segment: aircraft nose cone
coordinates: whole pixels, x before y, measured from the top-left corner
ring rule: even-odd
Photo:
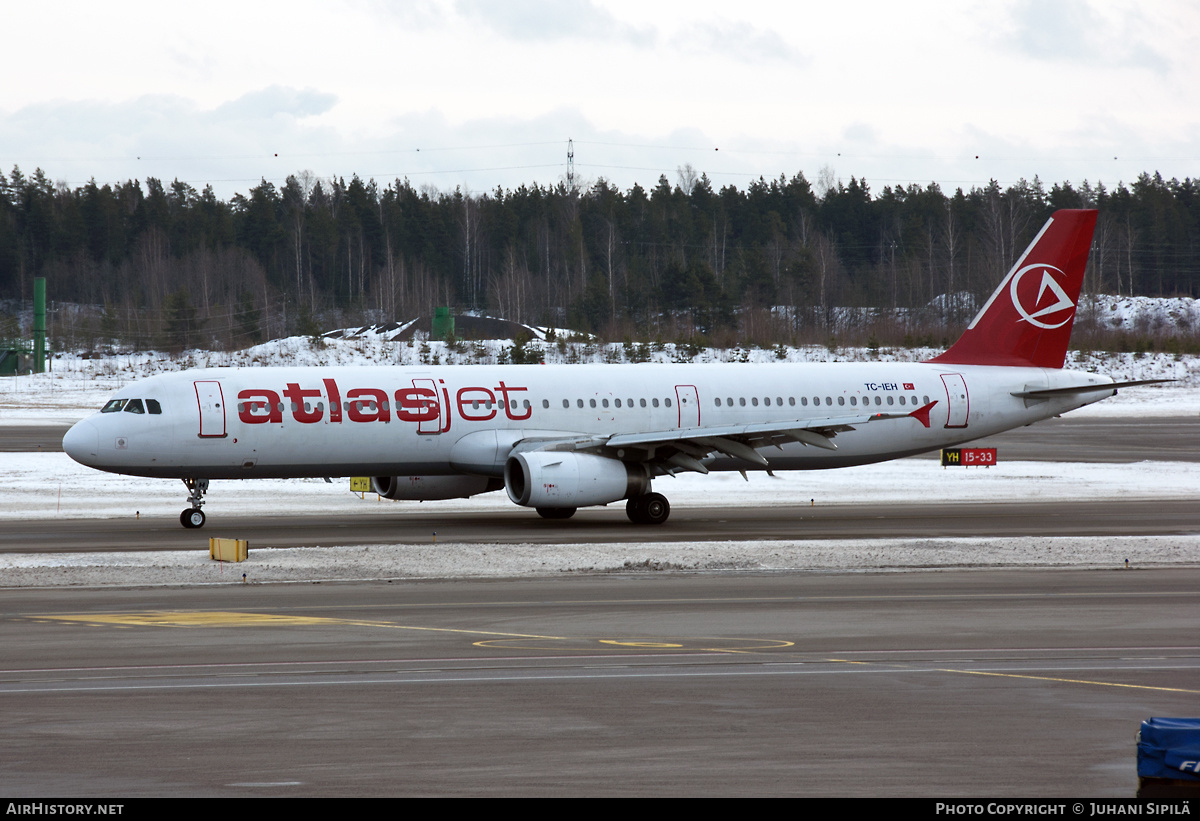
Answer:
[[[81,464],[90,465],[94,463],[98,454],[98,448],[99,434],[97,428],[90,421],[84,420],[77,423],[68,430],[63,439],[63,450],[73,459]]]

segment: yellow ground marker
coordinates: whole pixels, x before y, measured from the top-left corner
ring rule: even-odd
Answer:
[[[182,627],[187,628],[206,627],[275,626],[326,626],[341,625],[430,632],[438,632],[526,639],[563,640],[563,637],[479,630],[444,628],[404,625],[381,621],[345,619],[223,611],[150,611],[138,613],[129,613],[44,616],[47,620],[94,625],[98,624],[125,627]]]
[[[1193,694],[1200,694],[1200,690],[1110,682],[1091,680],[1081,680],[1058,677],[988,671],[977,671],[947,668],[929,668],[933,671],[969,675],[999,677],[1040,681],[1145,690]],[[880,664],[876,662],[845,660],[847,659],[828,659],[831,662],[888,668],[903,673],[905,668],[892,664]]]

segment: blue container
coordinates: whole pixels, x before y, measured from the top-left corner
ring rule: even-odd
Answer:
[[[1169,779],[1178,782],[1194,782],[1200,786],[1200,718],[1167,718],[1157,717],[1142,722],[1137,741],[1137,770],[1139,778]]]

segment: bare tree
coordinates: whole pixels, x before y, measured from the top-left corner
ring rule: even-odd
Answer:
[[[677,167],[677,181],[680,188],[684,193],[690,195],[696,186],[699,176],[695,168],[689,162]]]

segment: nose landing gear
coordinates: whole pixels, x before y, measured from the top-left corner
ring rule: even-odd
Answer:
[[[204,496],[209,486],[209,479],[182,479],[189,492],[188,500],[192,506],[180,512],[180,522],[183,527],[191,529],[203,527],[206,519],[201,507],[205,502]]]

